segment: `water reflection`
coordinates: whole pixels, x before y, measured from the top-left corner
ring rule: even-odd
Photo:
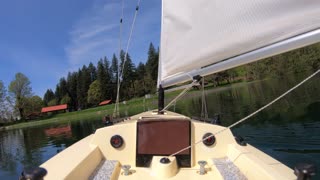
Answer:
[[[265,110],[251,118],[246,122],[236,127],[233,132],[242,136],[246,141],[284,163],[292,168],[297,162],[311,161],[320,164],[320,124],[319,120],[320,104],[320,90],[319,83],[320,77],[318,76],[305,84],[284,98]],[[91,134],[98,128],[102,127],[101,119],[102,113],[90,118],[84,116],[83,120],[64,123],[59,123],[31,128],[13,130],[4,132],[0,131],[0,179],[17,179],[24,166],[38,166],[67,147],[81,139]],[[221,114],[223,125],[227,126],[235,122],[258,109],[272,100],[296,84],[305,77],[298,76],[290,76],[289,79],[279,79],[260,81],[248,83],[241,83],[216,89],[207,90],[206,93],[208,107],[209,117],[213,117],[216,113]],[[201,93],[198,91],[193,91],[175,105],[175,111],[191,117],[196,116],[200,117],[201,113]],[[145,103],[150,110],[156,108],[156,103],[148,100],[142,105],[136,106],[126,105],[121,113],[122,116],[129,116],[144,111],[146,107]]]
[[[285,97],[248,120],[232,129],[233,133],[242,136],[247,142],[263,151],[292,168],[298,163],[303,162],[312,162],[318,164],[318,172],[320,172],[319,163],[320,165],[320,124],[319,118],[320,106],[320,77],[317,76]],[[300,76],[292,76],[288,79],[277,79],[254,82],[247,84],[238,84],[222,88],[218,90],[211,90],[207,91],[207,100],[209,116],[210,117],[217,113],[222,115],[222,125],[228,126],[255,111],[271,101],[298,83],[305,77]],[[177,104],[176,111],[189,116],[196,116],[200,117],[201,111],[201,97],[199,93],[193,92],[186,98]],[[316,179],[320,177],[318,174]]]

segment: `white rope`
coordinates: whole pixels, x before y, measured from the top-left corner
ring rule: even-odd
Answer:
[[[120,64],[118,60],[117,69],[117,93],[115,107],[113,115],[113,117],[118,117],[119,115],[119,99],[120,83]],[[120,57],[122,46],[122,26],[123,22],[124,8],[124,0],[122,0],[121,15],[120,19],[119,36],[119,57]]]
[[[123,62],[121,75],[120,77],[122,78],[124,67],[125,63],[127,60],[127,56],[131,40],[133,32],[134,26],[136,19],[138,11],[140,6],[140,1],[142,0],[138,0],[138,2],[136,8],[136,9],[133,20],[131,27],[131,28],[128,40],[126,49],[125,53],[124,62]]]
[[[118,74],[117,89],[116,106],[115,104],[114,114],[117,116],[119,116],[119,99],[120,89],[123,73],[125,63],[127,60],[127,56],[131,39],[133,32],[134,27],[137,15],[140,5],[140,1],[142,0],[138,0],[134,16],[129,36],[127,43],[124,60],[121,70],[120,68],[120,64],[118,61]],[[121,44],[121,40],[122,22],[124,7],[124,1],[122,0],[122,13],[120,29],[120,42],[119,57],[120,63],[121,61],[121,49],[122,51]]]
[[[174,156],[198,144],[216,135],[221,133],[226,130],[231,128],[243,122],[254,115],[268,107],[280,99],[285,96],[289,93],[297,88],[320,72],[320,69],[302,81],[298,84],[287,91],[269,103],[257,110],[251,114],[238,121],[231,125],[209,136],[205,138],[200,140],[195,143],[172,154],[169,156]]]
[[[208,119],[208,113],[207,109],[206,96],[204,88],[204,76],[202,79],[202,103],[201,114],[201,118],[203,118],[203,122],[204,121]]]
[[[185,88],[180,94],[169,103],[168,104],[166,107],[164,107],[162,111],[164,111],[168,109],[171,105],[183,96],[196,84],[199,82],[196,80],[195,80]]]

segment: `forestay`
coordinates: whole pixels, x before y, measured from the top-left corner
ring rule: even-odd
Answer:
[[[162,84],[165,87],[188,80],[195,75],[205,75],[217,72],[251,62],[320,41],[320,0],[309,0],[307,1],[299,0],[216,0],[162,0],[162,16],[161,39],[158,83]]]

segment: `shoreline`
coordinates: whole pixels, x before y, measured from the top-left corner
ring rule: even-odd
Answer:
[[[23,122],[7,126],[0,127],[0,132],[10,130],[24,128],[28,128],[36,126],[53,124],[56,123],[64,123],[74,121],[78,121],[82,119],[87,117],[89,119],[98,118],[102,118],[103,115],[108,113],[113,112],[113,110],[114,104],[109,104],[109,105],[98,107],[96,107],[80,111],[69,112],[69,113],[58,114],[53,117],[49,117],[48,119],[36,120],[27,122]],[[237,86],[241,86],[252,83],[257,81],[247,81],[249,82],[243,81],[245,82],[237,82],[216,87],[212,86],[205,88],[206,91],[211,91],[209,92],[216,91],[220,91]],[[138,97],[140,98],[135,98],[128,101],[126,102],[131,105],[132,104],[137,107],[144,106],[143,101],[144,101],[144,97]],[[176,91],[170,91],[172,92],[168,92],[167,96],[170,100],[171,98],[171,93],[172,95],[176,94]],[[200,90],[192,90],[189,92],[202,91]],[[156,95],[155,94],[151,97],[155,97]],[[121,104],[121,106],[125,106],[123,105]],[[150,98],[153,99],[155,98]],[[124,108],[119,108],[122,109]]]

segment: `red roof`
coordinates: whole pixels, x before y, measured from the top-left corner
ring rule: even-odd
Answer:
[[[41,112],[43,113],[48,112],[62,110],[66,110],[67,108],[67,104],[62,104],[64,105],[59,105],[46,107],[42,108]]]
[[[112,101],[110,100],[104,100],[106,101],[102,101],[99,105],[105,105],[110,103]]]

